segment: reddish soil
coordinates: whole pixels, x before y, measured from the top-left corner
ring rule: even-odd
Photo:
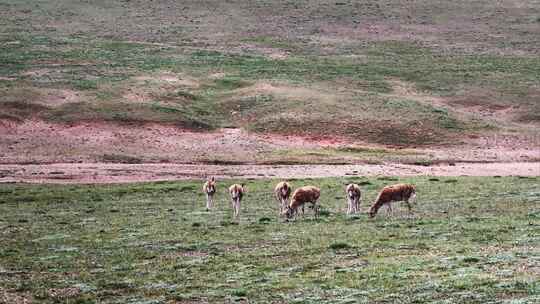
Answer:
[[[75,125],[52,124],[41,121],[27,121],[20,123],[0,119],[0,182],[65,183],[101,183],[134,182],[201,178],[212,175],[222,178],[278,178],[325,177],[355,175],[363,176],[386,175],[440,175],[444,176],[461,175],[483,176],[488,175],[521,175],[540,176],[540,137],[500,133],[495,135],[470,138],[464,143],[449,147],[434,147],[418,149],[407,149],[407,154],[398,160],[387,161],[386,157],[399,154],[402,150],[385,149],[380,155],[375,152],[376,165],[362,153],[339,154],[338,148],[352,146],[367,150],[381,147],[359,142],[347,142],[341,139],[329,138],[306,138],[294,136],[261,135],[238,129],[225,129],[204,133],[187,131],[170,126],[156,125],[122,125],[99,123],[83,123]],[[302,163],[306,165],[270,165],[269,164]],[[433,164],[429,166],[399,164],[405,163]],[[295,151],[305,152],[298,156]]]
[[[221,179],[228,178],[306,178],[356,176],[540,176],[540,162],[528,163],[457,163],[453,165],[420,166],[416,165],[393,164],[375,165],[253,165],[226,165],[150,164],[60,164],[38,165],[0,165],[0,182],[47,183],[69,184],[74,183],[114,183],[137,182],[191,179],[202,179],[210,175]]]
[[[184,163],[221,161],[226,162],[255,162],[260,156],[276,150],[288,148],[314,148],[320,145],[306,140],[289,140],[285,137],[263,137],[237,129],[225,129],[214,132],[202,133],[183,130],[172,126],[155,125],[149,124],[144,126],[122,125],[102,123],[84,123],[73,125],[52,124],[41,121],[27,121],[20,123],[0,119],[0,163],[7,164],[33,163],[96,162],[121,162],[150,163],[171,162]]]
[[[242,164],[255,163],[261,164],[274,163],[286,163],[290,160],[288,151],[315,151],[322,148],[334,148],[350,146],[365,148],[385,148],[363,142],[349,142],[339,138],[308,138],[296,136],[262,135],[238,129],[224,129],[203,133],[183,130],[175,127],[154,124],[142,125],[121,125],[106,123],[84,123],[72,125],[54,124],[32,120],[19,123],[7,120],[0,120],[0,164],[91,163],[99,163],[103,162],[122,163],[226,163]],[[492,135],[484,135],[467,139],[465,143],[447,147],[435,147],[411,149],[406,150],[434,162],[520,162],[540,161],[540,136],[508,133],[499,133]],[[362,163],[367,161],[359,155],[338,156],[341,163]],[[304,163],[312,163],[313,159],[305,158]],[[337,163],[335,159],[325,163]]]

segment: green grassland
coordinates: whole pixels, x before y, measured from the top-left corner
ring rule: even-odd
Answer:
[[[18,120],[36,118],[58,123],[101,121],[124,123],[160,123],[198,130],[209,130],[226,126],[242,127],[253,131],[321,136],[340,136],[382,144],[403,145],[424,145],[459,142],[458,138],[466,134],[509,128],[521,132],[524,124],[537,123],[538,102],[540,77],[539,43],[537,39],[539,7],[534,2],[524,1],[522,6],[495,5],[490,1],[417,1],[409,7],[398,1],[359,2],[289,1],[254,2],[250,1],[193,1],[182,4],[172,1],[93,1],[91,5],[85,1],[5,1],[0,1],[3,32],[0,36],[0,118]],[[513,116],[503,120],[490,120],[478,115],[464,115],[454,108],[473,105],[485,110],[514,108]],[[46,104],[43,92],[49,89],[71,90],[82,94],[78,101],[57,105]],[[444,105],[393,94],[395,80],[411,85],[415,90],[444,101]],[[133,78],[168,73],[193,80],[196,85],[137,82]],[[247,91],[262,83],[284,89],[302,88],[313,93],[290,95],[271,92]],[[125,95],[133,87],[148,95],[144,103],[135,103]],[[366,29],[374,26],[389,29],[387,34],[374,35],[362,34]],[[474,12],[483,14],[483,22],[477,22]],[[287,54],[277,59],[267,53]]]
[[[200,181],[165,182],[117,185],[0,185],[0,293],[8,303],[22,303],[23,297],[38,303],[325,303],[537,303],[540,299],[540,195],[537,178],[504,177],[376,178],[349,177],[333,179],[292,180],[294,187],[311,183],[321,188],[322,215],[317,221],[308,209],[307,215],[291,222],[285,222],[277,217],[277,205],[272,196],[272,189],[277,180],[246,180],[248,194],[243,201],[240,222],[231,222],[231,211],[225,190],[227,184],[235,181],[220,181],[215,211],[206,212]],[[412,182],[418,186],[418,201],[412,218],[403,206],[395,208],[392,217],[382,211],[375,219],[368,219],[364,212],[381,187],[395,182]],[[345,216],[344,184],[357,181],[363,188],[362,214],[356,217]]]

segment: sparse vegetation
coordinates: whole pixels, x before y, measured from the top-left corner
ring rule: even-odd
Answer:
[[[167,303],[177,301],[227,303],[234,299],[254,303],[267,303],[272,301],[334,303],[340,301],[382,303],[395,301],[397,296],[404,303],[436,303],[443,297],[449,302],[468,302],[479,303],[508,301],[534,303],[540,296],[539,284],[538,237],[540,229],[538,178],[440,177],[436,184],[428,178],[348,178],[293,180],[294,185],[313,184],[322,189],[321,204],[328,214],[316,220],[309,214],[291,223],[277,218],[271,189],[276,180],[248,181],[249,192],[243,201],[240,223],[231,222],[230,204],[224,188],[218,191],[215,210],[207,213],[199,181],[169,182],[99,186],[9,185],[0,185],[0,243],[0,287],[7,300],[27,298],[42,303],[74,302],[97,303]],[[396,205],[393,219],[383,214],[371,221],[364,213],[352,219],[344,215],[345,203],[343,185],[349,182],[361,183],[365,198],[360,206],[364,212],[382,186],[397,182],[412,182],[418,186],[418,200],[413,218],[409,218],[405,206]]]
[[[344,146],[335,148],[303,149],[298,149],[276,150],[271,154],[266,156],[262,162],[268,164],[303,164],[307,163],[312,164],[342,164],[358,162],[369,163],[395,162],[406,163],[417,163],[418,159],[422,159],[426,156],[415,151],[404,149],[393,149],[373,148],[350,146]]]
[[[199,14],[209,8],[196,2],[180,7],[176,4],[160,2],[151,8],[139,1],[88,4],[80,1],[43,1],[37,4],[27,1],[5,3],[1,14],[4,33],[0,40],[0,77],[14,80],[0,82],[6,96],[17,97],[14,87],[70,89],[88,94],[76,107],[68,105],[43,118],[74,123],[88,119],[80,115],[82,109],[88,110],[92,119],[110,122],[155,123],[173,124],[198,130],[234,126],[265,133],[296,133],[312,136],[337,136],[389,145],[412,146],[456,143],[455,138],[476,132],[491,132],[507,125],[506,119],[490,120],[455,108],[481,105],[480,111],[513,107],[523,112],[538,112],[537,91],[534,85],[539,82],[540,68],[535,37],[538,33],[522,15],[530,16],[540,8],[530,3],[522,9],[499,8],[487,1],[459,5],[442,1],[415,3],[407,15],[389,0],[374,4],[344,2],[339,5],[300,1],[294,5],[286,1],[273,1],[265,5],[235,1],[224,3],[210,1],[228,16],[225,21],[211,13]],[[181,81],[154,81],[145,83],[137,94],[151,93],[149,97],[136,101],[153,104],[135,105],[128,95],[129,89],[141,86],[133,82],[134,77],[160,73],[188,77],[198,84],[190,87]],[[441,98],[449,106],[442,108],[426,99],[420,100],[412,94],[401,96],[394,94],[393,80],[401,81],[433,98]],[[476,23],[470,12],[479,10],[493,13],[485,21],[500,33],[506,33],[504,44]],[[474,28],[480,35],[473,39],[460,30],[446,32],[435,30],[454,19],[460,15],[459,24]],[[412,38],[403,39],[401,30],[384,27],[389,17],[412,25]],[[279,90],[250,94],[241,90],[261,83],[274,84]],[[535,117],[515,115],[512,123],[537,123]],[[1,115],[5,118],[24,119],[28,116],[5,109]],[[323,31],[318,25],[334,20],[336,28]],[[43,96],[38,95],[24,101],[28,103],[43,103]],[[512,27],[499,27],[501,20],[512,19]],[[374,35],[362,32],[372,27],[384,33]],[[297,94],[283,92],[292,87],[305,90]],[[286,51],[286,55],[272,56],[272,50]],[[304,18],[311,20],[301,27],[296,23]],[[288,30],[275,29],[275,24],[283,24]],[[262,21],[276,18],[282,21],[267,23]],[[432,27],[434,31],[424,32],[423,27]],[[129,22],[121,17],[130,12]]]
[[[113,163],[120,163],[135,164],[140,163],[142,162],[140,158],[128,155],[110,154],[104,154],[102,157],[102,161],[106,163],[108,162]]]
[[[333,250],[335,250],[348,249],[352,247],[348,243],[340,242],[336,242],[331,244],[330,244],[329,248]]]
[[[240,1],[170,1],[0,0],[0,162],[13,163],[80,162],[144,163],[281,164],[405,163],[430,166],[441,160],[455,165],[454,160],[483,161],[497,153],[481,156],[482,151],[454,156],[434,153],[475,139],[490,148],[500,144],[529,151],[508,158],[535,162],[538,135],[540,83],[540,7],[537,1],[454,1],[440,0],[320,1],[306,0]],[[50,185],[0,184],[0,303],[129,303],[133,304],[218,303],[532,303],[540,302],[540,197],[538,177],[360,177],[362,170],[349,170],[343,178],[292,180],[293,185],[314,184],[322,190],[320,218],[307,215],[289,223],[278,217],[272,189],[277,180],[248,180],[239,221],[231,221],[230,201],[224,185],[238,181],[219,181],[215,209],[206,212],[200,181],[97,185]],[[368,219],[365,212],[382,186],[400,182],[415,183],[419,197],[413,218],[398,204],[391,219],[382,212],[376,219]],[[358,183],[363,190],[362,214],[345,217],[344,184]],[[53,180],[72,180],[73,170],[56,169],[47,173],[26,171],[25,177],[33,181],[45,174]],[[182,172],[159,171],[155,176],[181,178]],[[308,140],[321,141],[297,146],[278,143]],[[109,168],[107,174],[129,175],[129,170]],[[1,179],[20,171],[10,168],[0,172]],[[193,148],[193,142],[206,140],[211,143]]]

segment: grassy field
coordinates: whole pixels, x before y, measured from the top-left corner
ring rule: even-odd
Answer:
[[[162,162],[231,164],[356,163],[400,162],[427,165],[441,161],[496,161],[498,149],[537,151],[540,119],[540,4],[535,0],[415,0],[341,1],[145,0],[0,0],[0,163],[97,162],[126,163]],[[233,222],[224,183],[220,183],[216,210],[205,212],[200,180],[116,185],[46,185],[0,184],[0,303],[10,303],[299,303],[540,303],[540,177],[494,177],[345,178],[292,180],[294,187],[310,183],[322,188],[323,217],[316,220],[310,214],[293,222],[282,222],[271,192],[276,180],[249,180],[239,222]],[[382,186],[400,181],[417,184],[418,202],[414,216],[408,216],[404,207],[369,220],[364,212]],[[364,188],[363,213],[356,217],[345,217],[344,185],[354,180]],[[538,159],[536,155],[518,151],[509,159],[523,161]],[[469,148],[472,156],[451,155],[463,146]],[[64,179],[64,172],[50,173]],[[441,156],[436,149],[451,151]]]
[[[249,180],[239,223],[231,223],[231,212],[224,188],[232,181],[219,183],[216,211],[205,212],[200,181],[90,186],[0,185],[0,303],[26,303],[23,299],[33,299],[35,303],[253,303],[536,303],[540,300],[540,195],[537,178],[504,177],[410,178],[351,178],[292,180],[294,186],[313,184],[322,188],[323,216],[317,221],[309,214],[295,222],[284,223],[276,217],[277,207],[271,193],[275,180]],[[404,207],[395,208],[392,218],[383,212],[371,220],[363,213],[358,217],[345,217],[344,185],[352,181],[360,183],[364,191],[363,212],[382,186],[400,181],[416,183],[418,190],[418,201],[414,217],[408,217]]]
[[[457,143],[464,135],[510,129],[518,133],[538,123],[540,70],[538,31],[540,7],[536,1],[503,1],[495,5],[492,1],[418,1],[405,5],[400,1],[355,2],[292,1],[181,1],[92,1],[4,1],[0,2],[0,14],[3,31],[0,37],[0,119],[19,121],[31,118],[69,124],[92,121],[139,124],[160,123],[198,130],[208,130],[229,126],[241,127],[258,132],[333,137],[339,136],[381,144],[408,146]]]

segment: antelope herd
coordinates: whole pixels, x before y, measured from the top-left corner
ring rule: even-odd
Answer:
[[[283,181],[278,183],[274,189],[274,194],[279,206],[279,215],[289,219],[297,216],[300,208],[304,215],[304,204],[310,203],[316,217],[318,217],[320,207],[317,203],[321,193],[319,188],[310,185],[301,187],[295,190],[291,197],[292,187],[288,182]],[[378,194],[368,212],[369,217],[374,217],[382,206],[386,206],[388,212],[392,213],[392,202],[405,202],[410,214],[412,214],[412,208],[411,203],[416,202],[416,189],[414,185],[410,184],[398,184],[384,187]],[[345,186],[345,191],[347,199],[347,214],[355,214],[360,212],[360,205],[362,193],[359,185],[352,183]],[[240,207],[241,201],[246,192],[245,184],[233,184],[228,189],[231,200],[233,211],[233,218],[238,219],[240,211]],[[213,198],[216,192],[216,182],[214,177],[210,177],[203,185],[203,190],[207,199],[206,208],[208,212],[213,206]]]

